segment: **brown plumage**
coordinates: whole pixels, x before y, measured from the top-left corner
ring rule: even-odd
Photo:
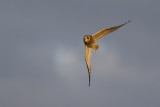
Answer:
[[[109,28],[107,28],[103,29],[92,35],[85,35],[84,37],[85,51],[85,59],[88,70],[89,80],[89,85],[90,87],[91,72],[91,63],[92,49],[95,51],[97,51],[99,47],[99,44],[96,43],[96,41],[102,39],[103,37],[116,30],[128,23],[131,21],[129,21],[125,23],[118,26],[113,27]]]

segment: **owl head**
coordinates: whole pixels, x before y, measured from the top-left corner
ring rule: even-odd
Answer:
[[[84,42],[87,43],[91,40],[91,36],[89,35],[85,35],[84,38]]]

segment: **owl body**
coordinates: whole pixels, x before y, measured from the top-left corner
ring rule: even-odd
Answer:
[[[94,51],[97,51],[99,47],[99,44],[96,43],[96,40],[93,39],[92,35],[85,35],[84,37],[84,41],[85,45],[89,47],[90,48],[94,49]]]

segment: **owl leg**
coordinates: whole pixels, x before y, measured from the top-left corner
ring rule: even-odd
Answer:
[[[92,45],[92,48],[95,50],[93,51],[97,51],[99,47],[99,44],[95,43]]]

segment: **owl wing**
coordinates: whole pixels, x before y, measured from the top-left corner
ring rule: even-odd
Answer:
[[[89,80],[89,85],[90,87],[90,82],[91,68],[91,59],[92,53],[92,49],[87,46],[85,46],[85,59],[88,70]]]
[[[93,39],[97,41],[98,40],[99,40],[110,33],[116,30],[130,22],[130,21],[127,22],[118,26],[113,27],[109,28],[107,28],[103,29],[92,35]]]

